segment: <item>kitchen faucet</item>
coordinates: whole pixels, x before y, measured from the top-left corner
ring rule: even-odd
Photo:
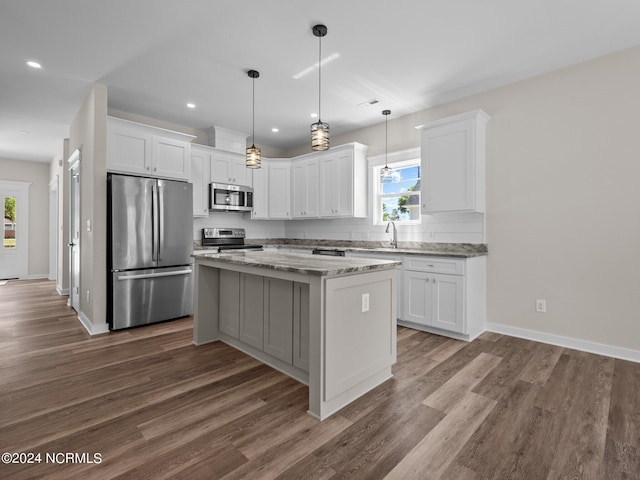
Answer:
[[[394,221],[389,221],[386,227],[385,233],[389,233],[389,228],[391,224],[393,227],[391,244],[393,248],[398,248],[397,239],[397,230],[396,225]]]

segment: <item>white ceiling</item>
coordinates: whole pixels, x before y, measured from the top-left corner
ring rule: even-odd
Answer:
[[[329,33],[322,41],[323,58],[334,56],[322,69],[322,120],[328,122],[334,135],[383,121],[382,109],[390,109],[394,118],[478,91],[640,44],[640,2],[633,0],[307,0],[0,0],[0,158],[49,161],[69,134],[68,125],[94,81],[108,85],[109,107],[195,128],[206,128],[213,125],[251,133],[251,81],[245,71],[255,69],[261,73],[256,82],[256,143],[284,149],[307,142],[311,113],[317,110],[318,78],[316,69],[296,80],[293,76],[318,63],[318,39],[310,32],[313,24],[324,23]],[[44,68],[35,71],[24,64],[28,60],[37,60]],[[380,103],[365,109],[357,105],[375,98]],[[186,109],[186,102],[196,103],[196,109]]]

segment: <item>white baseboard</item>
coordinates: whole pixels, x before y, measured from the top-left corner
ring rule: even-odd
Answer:
[[[587,352],[640,363],[640,351],[583,340],[516,327],[501,324],[487,323],[487,330],[493,332],[515,337],[526,339]]]
[[[69,289],[62,289],[60,286],[56,285],[56,289],[57,293],[61,296],[65,296],[69,295]]]
[[[92,323],[88,318],[82,311],[77,312],[77,316],[82,325],[85,329],[90,335],[97,335],[107,333],[109,333],[108,324],[105,323],[95,326]]]
[[[49,279],[48,277],[48,273],[46,274],[32,274],[27,276],[26,279],[30,280],[41,279]]]

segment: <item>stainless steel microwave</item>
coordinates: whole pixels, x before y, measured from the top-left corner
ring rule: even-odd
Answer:
[[[211,211],[225,211],[229,212],[238,211],[251,211],[253,207],[253,188],[247,186],[212,183],[210,185],[209,207]]]

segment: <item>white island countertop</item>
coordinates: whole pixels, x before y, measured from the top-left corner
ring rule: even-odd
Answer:
[[[369,271],[394,268],[402,263],[397,261],[365,258],[341,257],[292,253],[283,253],[259,251],[249,252],[193,254],[194,259],[205,259],[239,265],[310,275],[329,276],[353,273],[360,273]]]

